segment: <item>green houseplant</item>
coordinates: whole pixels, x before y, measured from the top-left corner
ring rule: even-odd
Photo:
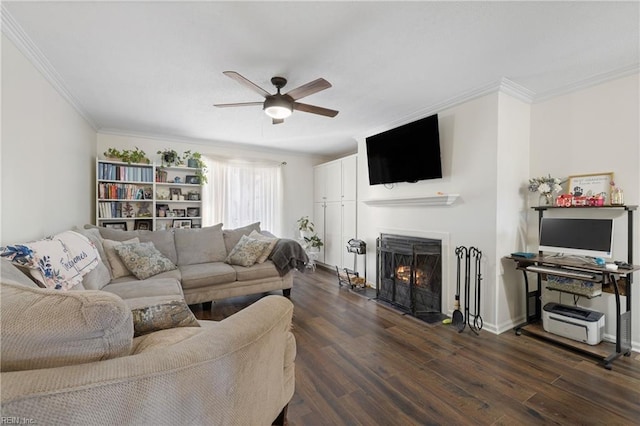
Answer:
[[[160,150],[156,153],[161,155],[162,167],[170,167],[173,165],[178,166],[184,163],[181,158],[175,150],[171,149],[167,149],[163,150]]]
[[[307,237],[311,237],[311,236],[314,231],[314,223],[310,220],[308,216],[303,216],[297,220],[298,229],[299,229],[301,237],[306,239]]]
[[[129,164],[134,163],[142,163],[149,164],[150,160],[146,157],[146,153],[142,150],[137,147],[133,150],[119,150],[114,148],[110,148],[103,153],[105,157],[110,158],[114,158]]]
[[[319,251],[320,249],[323,245],[323,243],[320,237],[316,234],[315,234],[310,237],[304,237],[305,242],[312,248],[315,249],[312,251]]]
[[[208,180],[206,175],[207,167],[202,159],[202,155],[198,152],[192,152],[188,150],[183,153],[182,161],[186,161],[188,167],[197,169],[195,172],[196,176],[198,176],[202,184],[207,183]]]

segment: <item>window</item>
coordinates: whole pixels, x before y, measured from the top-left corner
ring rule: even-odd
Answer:
[[[276,235],[280,235],[281,189],[281,169],[278,163],[255,163],[228,161],[210,158],[205,158],[208,167],[208,184],[205,188],[203,197],[204,221],[206,225],[223,223],[225,229],[232,229],[256,222],[261,222],[261,229],[268,230]]]

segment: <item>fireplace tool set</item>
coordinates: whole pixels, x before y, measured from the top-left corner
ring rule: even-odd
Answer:
[[[483,321],[480,312],[481,280],[482,280],[481,269],[481,262],[482,252],[474,247],[468,247],[460,246],[455,249],[457,261],[456,293],[455,297],[454,310],[452,316],[452,323],[461,333],[468,324],[471,331],[477,335],[479,330],[483,328]],[[474,289],[473,293],[474,303],[474,312],[470,312],[470,305],[472,296],[471,289],[471,269],[472,257],[474,262]],[[462,272],[464,272],[464,315],[460,310],[460,285]],[[461,270],[464,266],[464,271]]]

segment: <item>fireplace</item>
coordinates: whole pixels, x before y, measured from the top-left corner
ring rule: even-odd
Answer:
[[[381,234],[377,241],[377,267],[378,291],[377,298],[381,301],[386,302],[406,313],[423,320],[430,322],[444,318],[441,312],[442,286],[442,240],[387,234]]]

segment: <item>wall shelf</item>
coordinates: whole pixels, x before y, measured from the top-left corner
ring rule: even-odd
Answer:
[[[453,204],[459,196],[459,194],[444,194],[442,195],[438,195],[421,197],[401,198],[375,199],[363,200],[364,203],[371,206],[412,206],[410,205],[419,206],[445,206]]]

